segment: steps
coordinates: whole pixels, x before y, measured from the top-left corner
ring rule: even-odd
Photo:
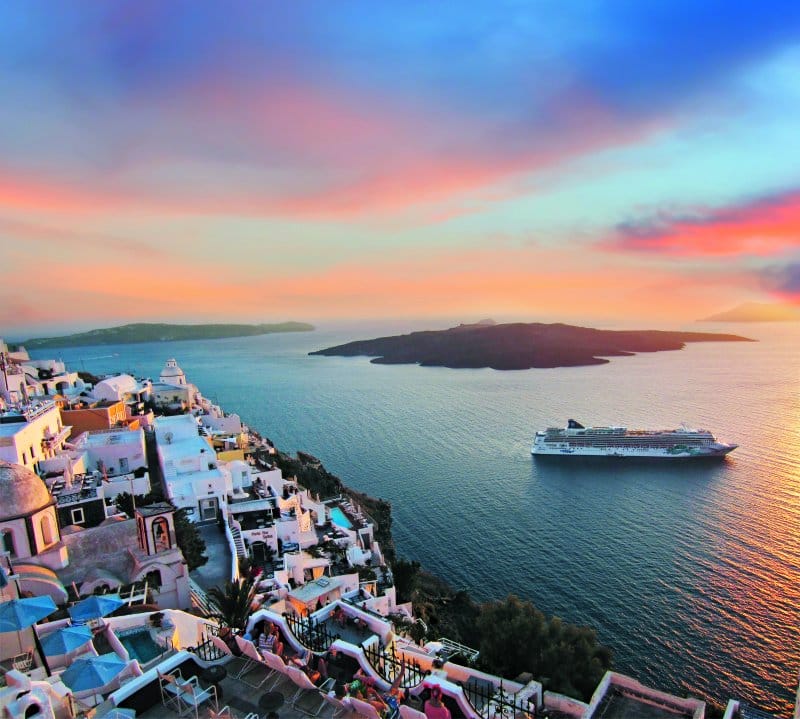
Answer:
[[[246,558],[249,556],[240,532],[238,527],[230,525],[230,529],[234,540],[234,544],[236,549],[237,558]]]
[[[189,578],[190,592],[190,596],[193,608],[199,610],[202,616],[209,617],[218,615],[220,612],[218,606],[194,580]]]

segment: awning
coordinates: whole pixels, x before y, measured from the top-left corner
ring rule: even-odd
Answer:
[[[57,605],[65,604],[69,595],[53,570],[43,566],[25,563],[14,562],[14,569],[19,578],[20,590],[24,592],[28,591],[37,596],[42,595],[50,596]]]

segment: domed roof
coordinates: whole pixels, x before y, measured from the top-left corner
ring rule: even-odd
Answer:
[[[175,359],[169,359],[162,370],[160,375],[162,378],[169,377],[184,376],[184,372],[178,365]]]
[[[31,514],[49,505],[54,501],[49,493],[43,480],[30,470],[20,465],[10,463],[0,460],[0,521],[17,516]]]

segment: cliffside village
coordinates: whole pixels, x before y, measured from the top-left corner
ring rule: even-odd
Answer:
[[[167,359],[157,380],[120,374],[89,383],[58,360],[32,360],[23,348],[11,349],[0,339],[0,667],[0,717],[194,716],[199,717],[326,716],[400,717],[404,719],[554,717],[705,717],[706,703],[651,689],[624,675],[608,671],[588,703],[548,691],[532,676],[501,678],[472,668],[477,652],[444,639],[420,645],[411,638],[415,621],[410,603],[398,603],[391,571],[375,538],[376,523],[351,497],[317,497],[275,466],[275,448],[240,420],[203,397],[174,359]],[[240,633],[227,626],[211,588],[238,579],[241,572],[256,572],[256,588]],[[176,539],[176,516],[177,511],[207,538],[210,562],[191,573]],[[131,518],[117,507],[118,495],[149,495],[157,489],[164,501],[133,504]],[[351,691],[355,678],[386,697],[386,708]],[[259,651],[258,637],[269,626],[279,639],[283,652]],[[725,707],[725,719],[764,715],[734,699]],[[326,671],[308,671],[322,658]],[[388,702],[398,689],[404,701]]]

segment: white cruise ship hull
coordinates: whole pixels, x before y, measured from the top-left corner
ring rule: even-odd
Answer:
[[[697,446],[677,446],[670,448],[602,447],[573,447],[566,443],[552,444],[533,444],[531,452],[533,456],[586,457],[629,458],[650,459],[683,459],[722,458],[735,449],[738,445],[728,444],[720,444]]]

